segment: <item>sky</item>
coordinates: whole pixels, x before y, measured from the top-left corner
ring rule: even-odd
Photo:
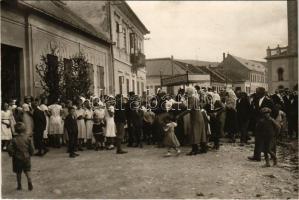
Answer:
[[[193,59],[205,61],[211,61],[222,62],[223,52],[248,59],[261,60],[266,56],[266,51],[267,47],[273,48],[278,46],[287,46],[287,5],[286,1],[239,1],[235,2],[229,1],[128,1],[128,3],[139,18],[150,31],[151,33],[145,36],[148,40],[144,40],[145,52],[147,58],[169,57],[173,54],[174,58],[183,59]]]

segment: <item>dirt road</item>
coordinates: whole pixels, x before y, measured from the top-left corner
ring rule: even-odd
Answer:
[[[59,149],[53,149],[44,157],[32,157],[32,173],[34,188],[30,193],[27,189],[27,185],[23,175],[23,191],[16,191],[16,179],[11,170],[11,160],[6,152],[2,153],[2,198],[101,198],[223,198],[298,198],[298,186],[296,177],[287,169],[283,163],[279,163],[279,167],[263,168],[264,162],[250,162],[246,160],[247,156],[252,154],[253,146],[240,147],[236,144],[224,144],[219,151],[211,151],[204,155],[190,156],[184,156],[190,148],[183,148],[182,156],[164,158],[165,149],[160,149],[148,146],[142,149],[132,148],[127,149],[130,153],[122,155],[116,155],[114,151],[102,151],[96,152],[92,150],[80,152],[80,156],[71,160],[65,152],[65,148]]]

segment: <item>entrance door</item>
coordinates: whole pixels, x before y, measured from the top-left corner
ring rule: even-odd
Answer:
[[[15,99],[20,100],[20,57],[21,49],[15,47],[2,44],[1,45],[1,88],[2,102],[8,101],[11,99]]]

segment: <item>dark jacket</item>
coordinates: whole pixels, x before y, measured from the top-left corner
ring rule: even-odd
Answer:
[[[126,123],[127,115],[126,117],[125,105],[119,104],[120,103],[116,104],[116,106],[114,118],[115,123]]]
[[[257,136],[267,139],[265,138],[271,138],[277,135],[279,128],[278,124],[273,120],[271,119],[267,119],[263,117],[258,121],[256,130],[257,134]]]
[[[284,98],[282,96],[281,98],[277,95],[279,94],[275,94],[271,96],[272,100],[274,104],[274,105],[279,104],[282,108],[284,111],[284,106],[285,106],[284,102]]]
[[[228,132],[229,133],[236,133],[237,131],[237,113],[235,109],[233,108],[228,108],[227,106],[226,111],[226,117],[224,130]]]
[[[10,156],[19,160],[22,161],[26,162],[26,161],[30,160],[30,155],[31,157],[34,151],[31,141],[27,136],[26,134],[22,133],[23,134],[16,135],[12,140],[8,148],[8,152]]]
[[[296,120],[298,124],[298,95],[294,95],[292,98],[290,106],[290,111],[289,113],[290,117],[294,118],[294,120]]]
[[[34,110],[33,115],[34,129],[33,131],[36,135],[36,133],[43,133],[43,132],[46,128],[46,123],[47,125],[46,118],[44,112],[37,108],[37,109]]]
[[[131,121],[132,125],[136,128],[140,128],[140,130],[143,126],[143,111],[142,111],[138,109],[139,110],[133,110],[131,114]]]
[[[261,99],[257,98],[253,103],[254,103],[254,116],[256,119],[260,119],[262,116],[261,112],[260,111],[262,108],[267,107],[271,109],[272,110],[271,115],[271,117],[276,118],[278,114],[278,111],[274,105],[273,101],[269,98],[270,97],[265,96],[260,106],[259,104],[259,100]]]
[[[78,128],[77,121],[76,117],[73,117],[70,113],[66,118],[64,122],[64,126],[66,129],[68,133],[68,134],[73,133],[78,133]]]
[[[250,118],[250,103],[248,98],[241,98],[237,100],[236,104],[237,114],[238,120],[240,123],[248,121]]]
[[[286,96],[283,97],[284,102],[284,106],[283,109],[284,107],[283,111],[286,113],[287,117],[289,117],[289,113],[290,113],[292,108],[291,103],[291,102],[293,98],[290,94],[289,98]]]

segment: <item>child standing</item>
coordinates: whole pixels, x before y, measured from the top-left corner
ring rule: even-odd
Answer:
[[[168,147],[168,151],[166,155],[164,156],[168,157],[171,156],[171,149],[174,149],[176,151],[176,155],[179,155],[181,151],[180,150],[179,148],[180,144],[174,132],[174,129],[177,125],[178,124],[172,121],[171,120],[170,116],[168,116],[167,118],[166,116],[164,123],[165,121],[165,126],[163,128],[165,132],[164,143],[164,145]]]
[[[106,131],[105,135],[107,140],[107,149],[110,150],[114,149],[114,144],[113,146],[114,139],[116,136],[116,126],[114,120],[114,114],[115,110],[113,106],[109,106],[108,109],[107,114],[105,120],[106,118]]]
[[[90,104],[89,100],[87,100],[84,102],[85,106],[85,121],[86,131],[87,145],[87,149],[92,149],[92,140],[93,134],[92,130],[93,124],[94,123],[93,120],[93,112],[91,108],[91,104]]]
[[[277,159],[275,154],[272,150],[272,146],[275,142],[275,136],[279,130],[279,126],[277,122],[270,116],[271,110],[270,108],[266,107],[265,107],[261,109],[261,113],[263,114],[262,118],[259,120],[256,126],[256,130],[257,132],[255,136],[260,137],[260,141],[261,145],[263,148],[264,155],[265,157],[266,163],[265,167],[270,167],[269,159],[269,155],[267,154],[270,154],[272,159],[273,159],[273,165],[277,165]]]
[[[33,187],[32,182],[30,174],[31,168],[31,157],[34,151],[31,141],[28,137],[25,132],[26,132],[25,124],[21,122],[18,122],[15,126],[15,131],[17,135],[13,138],[11,143],[8,148],[9,155],[12,156],[13,168],[13,172],[16,173],[17,177],[17,190],[21,190],[22,189],[21,180],[22,172],[23,170],[27,178],[28,184],[28,190],[32,191]]]
[[[95,150],[98,151],[99,149],[102,150],[104,149],[104,141],[105,137],[104,135],[105,123],[103,119],[104,118],[95,118],[94,121],[93,125],[92,130],[95,140]]]
[[[79,98],[76,113],[77,118],[78,132],[78,149],[79,151],[83,151],[83,145],[84,141],[86,138],[86,127],[84,118],[85,116],[85,111],[82,104],[83,104],[82,100],[80,99]]]
[[[76,110],[75,108],[71,106],[69,109],[68,113],[69,113],[66,118],[64,124],[64,126],[68,135],[68,147],[69,157],[72,158],[73,158],[79,155],[75,153],[75,150],[77,146],[78,136],[78,128],[77,121]]]

